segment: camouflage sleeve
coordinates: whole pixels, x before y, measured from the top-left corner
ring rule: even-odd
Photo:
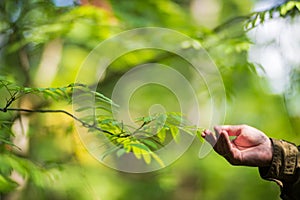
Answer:
[[[285,200],[300,200],[300,174],[299,170],[300,166],[300,155],[299,150],[297,146],[291,143],[281,140],[271,139],[273,147],[273,157],[271,165],[268,167],[260,167],[259,170],[260,176],[264,179],[274,181],[281,187],[281,198]]]

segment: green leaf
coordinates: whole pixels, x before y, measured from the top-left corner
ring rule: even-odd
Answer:
[[[29,93],[33,91],[33,89],[31,88],[26,87],[24,88],[23,89],[24,94],[25,93]]]
[[[76,112],[80,112],[88,110],[92,110],[94,108],[89,106],[83,106],[85,107],[81,107],[77,109],[76,108]]]
[[[21,149],[17,146],[12,142],[3,138],[0,138],[0,141],[4,143],[17,148],[19,149]]]
[[[100,159],[103,160],[108,156],[115,152],[116,151],[122,148],[119,146],[114,146],[112,147],[106,151],[101,155],[100,154]]]
[[[279,9],[279,11],[281,15],[281,16],[285,16],[288,11],[286,5],[282,5]]]
[[[178,127],[178,129],[183,131],[188,134],[192,136],[194,136],[196,131],[194,129],[196,128],[190,127]]]
[[[120,149],[116,152],[118,153],[116,153],[118,157],[120,157],[126,153],[126,150],[123,148]]]
[[[157,124],[157,128],[162,128],[166,121],[167,117],[168,116],[164,114],[160,114],[156,119],[157,121],[156,126]]]
[[[148,152],[143,152],[142,154],[144,161],[148,164],[152,163],[151,162],[151,154]]]
[[[300,10],[300,2],[296,2],[295,5],[297,8],[299,12]]]
[[[27,160],[22,159],[12,155],[3,155],[0,161],[0,163],[5,163],[13,169],[19,173],[24,177],[28,174],[25,166],[28,165],[30,165],[25,161]]]
[[[47,89],[45,88],[37,88],[38,91],[41,92],[45,91]]]
[[[173,121],[181,123],[183,121],[183,117],[181,113],[171,112],[167,114],[168,119],[173,120]]]
[[[13,169],[6,160],[0,159],[0,174],[4,175],[5,176],[9,176],[11,173]]]
[[[155,121],[155,117],[151,116],[147,116],[149,117],[143,117],[143,122],[147,124],[153,121],[154,119]]]
[[[104,95],[98,92],[96,92],[92,91],[93,95],[94,94],[96,98],[97,99],[104,102],[108,103],[114,106],[118,107],[120,107],[116,104],[110,99]]]
[[[0,174],[0,192],[3,193],[7,193],[14,190],[18,187],[18,184],[10,179],[5,177]]]
[[[200,130],[199,128],[196,132],[196,134],[199,140],[202,141],[203,141],[203,139],[201,135],[202,133],[205,129]]]
[[[145,151],[150,152],[152,151],[145,145],[141,143],[132,143],[130,144],[133,148],[134,147],[145,150]]]
[[[285,6],[287,11],[288,11],[292,10],[295,6],[296,2],[292,1],[288,1],[290,2],[287,2],[286,6]]]
[[[158,147],[156,144],[148,139],[141,140],[143,141],[143,142],[154,149],[157,149]]]
[[[163,128],[157,133],[157,135],[159,139],[162,143],[165,141],[166,135],[166,130],[167,129]]]
[[[260,23],[263,23],[265,19],[265,16],[266,12],[260,12],[259,16],[260,18]]]
[[[169,128],[171,129],[170,130],[171,134],[175,141],[176,142],[178,143],[179,141],[179,131],[178,127],[174,126],[173,126]]]
[[[126,153],[129,153],[132,149],[131,145],[128,143],[126,144],[124,144],[123,148],[125,149]]]
[[[54,95],[56,94],[54,94],[50,91],[45,90],[44,92],[43,90],[43,94],[45,98],[52,98],[53,100],[57,100],[57,97]]]
[[[257,20],[259,16],[259,13],[256,13],[253,20],[252,21],[252,27],[255,27]]]
[[[273,14],[275,10],[276,9],[271,9],[270,11],[269,9],[269,14],[271,20],[273,18]]]
[[[106,111],[111,112],[111,109],[104,106],[96,106],[95,109],[99,110],[97,109],[102,110]]]
[[[16,22],[20,16],[22,7],[22,1],[18,0],[13,0],[15,1],[6,1],[5,6],[5,10],[9,17],[11,23],[12,22]]]
[[[137,159],[141,159],[142,155],[141,150],[140,148],[136,148],[135,146],[132,146],[132,151]]]
[[[161,167],[165,167],[165,165],[163,161],[158,157],[160,156],[157,156],[154,152],[150,152],[151,155],[154,160],[158,162],[158,163]]]

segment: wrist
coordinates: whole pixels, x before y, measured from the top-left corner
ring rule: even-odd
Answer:
[[[271,139],[272,149],[272,158],[271,162],[268,167],[260,167],[259,170],[261,177],[265,179],[272,180],[276,180],[282,182],[292,182],[295,172],[296,172],[297,158],[298,149],[297,149],[296,145],[293,144],[282,140]]]
[[[264,167],[269,167],[271,166],[274,154],[274,147],[273,142],[271,138],[268,138],[266,146],[266,156],[265,160],[266,160]]]

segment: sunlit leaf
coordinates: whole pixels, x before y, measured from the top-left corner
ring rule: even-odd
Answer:
[[[296,2],[295,4],[298,10],[299,12],[300,10],[300,2]]]
[[[154,148],[152,149],[157,149],[158,148],[157,144],[156,144],[149,139],[145,139],[141,141],[145,142],[144,143],[150,147]]]
[[[142,153],[141,149],[131,145],[132,147],[132,151],[135,156],[137,159],[141,159],[142,157]]]
[[[159,166],[164,167],[165,167],[165,165],[163,161],[159,158],[160,157],[156,155],[156,154],[152,152],[150,153],[153,158],[159,165]]]
[[[144,161],[148,164],[152,163],[151,162],[151,154],[148,152],[142,152],[142,154]]]
[[[285,6],[287,11],[289,11],[293,9],[295,7],[296,3],[297,2],[292,1],[288,1],[290,2],[287,2],[286,6]]]
[[[174,126],[172,126],[171,128],[170,126],[170,131],[172,136],[176,143],[177,142],[178,144],[179,140],[179,131],[178,127]]]
[[[130,146],[138,148],[144,150],[148,152],[151,152],[151,150],[145,145],[141,143],[134,143],[130,144]]]
[[[164,142],[166,137],[166,129],[162,129],[157,133],[158,139],[159,137],[160,142]]]

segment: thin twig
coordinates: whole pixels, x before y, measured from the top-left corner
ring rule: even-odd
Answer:
[[[145,125],[149,123],[150,122],[143,122],[143,124],[135,130],[132,134],[133,135],[140,131]]]
[[[21,108],[0,108],[0,112],[15,111],[21,112],[36,113],[61,113],[65,114],[69,116],[75,120],[81,123],[83,127],[90,128],[103,132],[113,136],[114,134],[106,130],[104,130],[100,128],[94,124],[91,125],[91,124],[85,122],[74,115],[64,110],[56,110],[42,109],[38,109],[34,110]]]
[[[6,105],[3,109],[5,113],[6,112],[8,108],[16,99],[16,95],[18,92],[13,93],[15,94],[11,94],[10,92],[11,96],[7,101]]]

